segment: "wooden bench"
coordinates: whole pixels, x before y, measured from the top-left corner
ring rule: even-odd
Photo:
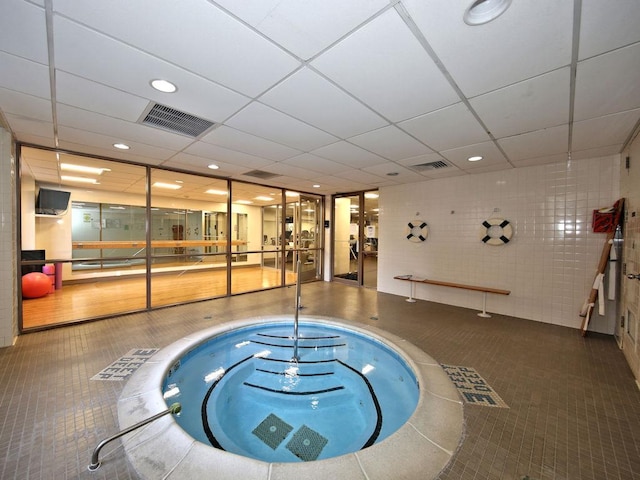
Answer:
[[[411,282],[410,297],[405,301],[413,303],[417,301],[413,298],[415,295],[415,284],[419,283],[436,285],[456,288],[483,292],[483,305],[482,312],[477,315],[485,318],[489,318],[492,316],[486,312],[486,301],[488,293],[503,295],[509,295],[511,292],[507,290],[471,285],[462,284],[414,277],[411,275],[400,275],[394,277],[394,279]]]

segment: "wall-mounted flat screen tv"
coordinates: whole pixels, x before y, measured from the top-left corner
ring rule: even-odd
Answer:
[[[38,192],[36,203],[36,214],[55,215],[59,214],[67,210],[70,197],[70,192],[48,189],[44,188],[40,188]]]
[[[21,261],[41,261],[41,263],[30,265],[21,265],[22,275],[33,272],[42,272],[42,268],[45,264],[45,249],[39,250],[21,250]]]

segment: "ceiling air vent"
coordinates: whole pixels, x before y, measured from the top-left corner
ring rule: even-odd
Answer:
[[[258,170],[254,170],[244,173],[244,175],[253,177],[265,180],[280,176],[279,174]]]
[[[140,123],[149,126],[192,137],[197,137],[214,125],[214,123],[175,109],[159,104],[154,104],[147,114]]]
[[[408,167],[416,171],[421,171],[436,170],[450,167],[450,165],[443,160],[439,160],[437,161],[431,162],[415,165]]]

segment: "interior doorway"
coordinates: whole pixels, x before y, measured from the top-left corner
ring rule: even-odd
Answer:
[[[332,276],[334,280],[348,283],[369,288],[377,288],[378,221],[378,191],[368,191],[355,194],[333,196],[333,228],[332,232],[333,244]]]

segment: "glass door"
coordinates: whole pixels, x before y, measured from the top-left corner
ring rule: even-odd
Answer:
[[[378,195],[377,190],[355,194],[334,197],[333,202],[333,276],[334,280],[352,283],[370,288],[377,288],[378,219]]]
[[[361,224],[360,217],[360,194],[355,195],[334,197],[333,202],[333,279],[361,284],[362,273],[359,262],[359,251],[361,234],[360,229]]]
[[[377,288],[377,272],[378,240],[379,229],[378,220],[378,199],[379,195],[376,191],[364,192],[364,207],[362,215],[363,222],[364,222],[362,247],[362,257],[363,285],[368,288]]]

